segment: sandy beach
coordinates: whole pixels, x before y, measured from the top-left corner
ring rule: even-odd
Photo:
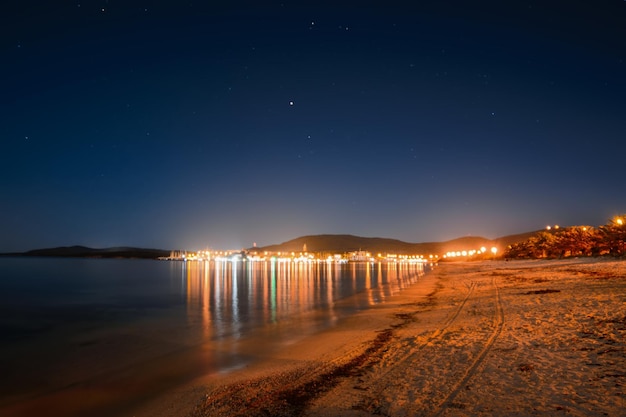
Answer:
[[[134,416],[308,416],[469,416],[486,415],[529,416],[533,415],[624,416],[626,407],[626,262],[603,259],[573,259],[550,261],[493,261],[462,263],[443,263],[426,275],[421,283],[403,291],[385,304],[364,311],[340,323],[333,329],[292,343],[247,368],[222,375],[209,375],[132,412]]]

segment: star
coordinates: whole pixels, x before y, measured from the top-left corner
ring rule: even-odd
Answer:
[[[294,105],[294,101],[289,101],[289,105],[292,106]]]

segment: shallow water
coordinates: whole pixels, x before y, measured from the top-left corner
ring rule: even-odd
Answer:
[[[381,302],[401,289],[415,283],[424,272],[422,264],[386,264],[382,263],[318,264],[267,262],[188,262],[170,261],[31,258],[5,258],[0,260],[0,370],[5,376],[0,384],[0,408],[17,415],[44,408],[48,415],[79,415],[86,412],[106,414],[117,407],[123,407],[200,375],[230,371],[250,364],[281,345],[329,327],[342,318]],[[63,403],[70,394],[73,406]],[[76,391],[82,400],[76,401]]]

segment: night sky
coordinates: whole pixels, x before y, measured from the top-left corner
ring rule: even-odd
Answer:
[[[304,235],[326,233],[395,238],[410,242],[439,241],[467,235],[494,237],[543,228],[547,225],[602,224],[626,209],[626,1],[441,1],[332,3],[287,1],[279,2],[127,1],[20,1],[3,2],[0,18],[0,252],[73,244],[102,247],[123,245],[170,249],[230,249],[278,243]]]

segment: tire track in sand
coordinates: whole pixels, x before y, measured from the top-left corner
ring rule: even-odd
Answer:
[[[367,383],[367,388],[357,388],[371,392],[367,399],[352,408],[367,411],[374,410],[376,414],[381,414],[376,404],[381,395],[393,381],[397,379],[396,373],[401,372],[405,366],[405,362],[409,366],[411,361],[418,353],[438,339],[442,338],[447,332],[449,327],[455,322],[471,297],[477,285],[477,281],[472,281],[468,287],[467,293],[452,315],[447,318],[440,327],[436,329],[423,341],[417,345],[407,350],[395,350],[393,355],[386,360],[393,362],[393,366],[389,367],[386,371],[379,375],[373,376],[374,380]],[[410,321],[405,320],[405,322],[395,327],[397,328],[406,326]]]
[[[396,352],[396,356],[401,356],[394,358],[393,357],[394,367],[381,375],[377,379],[379,380],[384,378],[398,366],[405,362],[413,355],[417,353],[437,339],[442,337],[446,333],[448,328],[454,323],[467,303],[476,287],[476,282],[472,281],[465,296],[452,315],[445,320],[442,326],[433,331],[426,339],[426,340],[407,351],[401,352]],[[396,328],[404,327],[410,321],[406,320],[401,324],[394,327]]]
[[[492,284],[495,290],[496,307],[494,314],[494,329],[483,348],[462,377],[454,385],[451,391],[439,406],[439,410],[432,417],[439,417],[451,406],[454,400],[461,390],[466,387],[471,378],[477,373],[479,366],[483,363],[486,356],[493,346],[496,340],[502,331],[504,324],[504,312],[500,296],[500,292],[495,276],[492,280]]]

